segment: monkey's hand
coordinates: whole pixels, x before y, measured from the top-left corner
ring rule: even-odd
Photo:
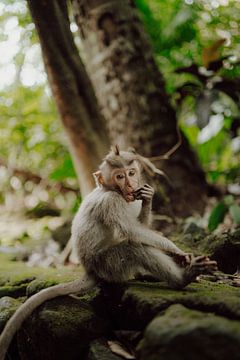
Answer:
[[[192,261],[194,257],[194,255],[190,253],[182,253],[184,254],[179,253],[167,252],[168,255],[172,257],[175,262],[181,267],[185,267],[189,265]]]
[[[189,282],[193,281],[198,275],[203,274],[210,274],[215,273],[213,272],[217,270],[217,265],[216,261],[214,261],[210,260],[207,256],[200,256],[196,257],[193,257],[190,264],[186,266],[185,275],[186,280]]]
[[[141,187],[134,192],[135,199],[139,200],[143,200],[143,203],[148,204],[146,203],[151,203],[154,193],[154,189],[150,185],[146,184],[145,185]]]

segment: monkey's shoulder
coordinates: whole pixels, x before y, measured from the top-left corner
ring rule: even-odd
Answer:
[[[81,214],[82,213],[86,214],[86,213],[90,214],[95,215],[103,213],[106,214],[113,211],[118,213],[118,209],[123,208],[127,206],[127,203],[120,194],[115,191],[107,191],[101,188],[96,188],[88,195],[86,197],[83,201],[78,212]]]

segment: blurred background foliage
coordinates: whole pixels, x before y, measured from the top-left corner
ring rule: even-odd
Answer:
[[[179,123],[192,145],[196,150],[210,182],[217,182],[222,184],[239,182],[240,176],[240,116],[239,111],[240,89],[240,64],[239,60],[240,46],[239,40],[240,32],[239,28],[240,22],[240,2],[232,0],[202,0],[198,1],[188,0],[171,0],[167,1],[155,0],[137,0],[137,4],[141,12],[147,31],[151,38],[157,62],[165,78],[167,91],[171,95],[172,101],[178,115]]]
[[[240,176],[240,121],[239,106],[240,72],[239,56],[240,46],[239,40],[240,2],[231,0],[136,0],[137,6],[153,45],[156,61],[165,79],[167,91],[176,110],[181,127],[198,154],[200,160],[210,182],[221,184],[229,184],[233,193],[239,191],[238,183]],[[78,203],[76,191],[77,182],[71,159],[67,150],[67,144],[45,75],[38,39],[25,2],[21,0],[3,0],[0,4],[0,178],[0,202],[10,210],[22,205],[31,209],[49,202],[62,211],[75,211]],[[77,39],[77,27],[72,21],[71,29]],[[12,192],[20,194],[18,203]]]

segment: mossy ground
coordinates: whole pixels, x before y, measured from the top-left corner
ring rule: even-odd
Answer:
[[[82,268],[73,268],[67,267],[51,268],[29,267],[23,262],[17,261],[12,261],[10,255],[0,254],[0,286],[18,286],[22,284],[28,283],[37,278],[42,280],[51,281],[56,283],[73,280],[83,273]]]
[[[66,267],[52,268],[28,267],[25,263],[18,261],[12,261],[10,256],[4,254],[0,254],[0,298],[4,296],[10,296],[15,298],[22,297],[31,295],[36,292],[42,289],[59,283],[66,282],[73,280],[77,278],[83,274],[83,270],[81,267],[75,268]]]
[[[116,330],[139,331],[142,335],[149,322],[157,316],[164,317],[167,310],[176,305],[183,306],[189,311],[193,311],[187,321],[190,329],[196,322],[194,310],[200,312],[203,324],[206,315],[211,313],[214,324],[234,321],[233,327],[240,325],[240,292],[239,288],[216,282],[201,279],[199,282],[193,283],[182,290],[173,290],[163,283],[132,281],[125,284],[103,284],[99,287],[79,298],[69,296],[51,300],[40,306],[26,322],[18,336],[18,344],[20,353],[24,355],[26,359],[31,359],[30,354],[37,351],[40,342],[44,345],[37,359],[51,360],[64,354],[64,359],[75,359],[76,352],[80,353],[85,356],[94,339],[106,338],[114,336]],[[66,267],[45,269],[36,267],[32,268],[28,267],[22,262],[12,261],[10,256],[0,254],[0,306],[0,327],[2,328],[7,320],[26,297],[44,288],[54,284],[73,280],[82,275],[83,271],[81,267],[75,268]],[[230,341],[234,341],[235,347],[234,332],[229,331]],[[220,340],[222,335],[216,329],[216,333]],[[152,350],[148,348],[146,353],[153,354]],[[182,316],[186,319],[188,313],[184,312]],[[106,349],[106,355],[109,351],[105,343]],[[46,343],[46,335],[49,340]],[[147,357],[139,357],[143,360]],[[170,343],[169,349],[173,348]],[[211,360],[216,358],[210,356]],[[177,337],[182,335],[177,333]],[[86,359],[91,359],[91,355]],[[213,352],[209,350],[209,354]]]
[[[204,280],[200,280],[199,282],[190,284],[184,290],[172,290],[162,284],[133,282],[126,291],[124,295],[124,301],[127,303],[136,304],[133,308],[141,313],[145,309],[151,309],[152,315],[155,315],[157,311],[160,311],[166,308],[172,304],[176,304],[178,303],[197,310],[213,312],[220,315],[235,319],[240,319],[240,289],[228,285],[216,283]]]

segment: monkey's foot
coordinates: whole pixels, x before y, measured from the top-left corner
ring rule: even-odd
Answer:
[[[184,268],[190,265],[194,257],[194,255],[190,253],[181,254],[175,253],[173,253],[167,252],[168,255],[172,257],[175,262],[181,267],[185,267]]]
[[[184,280],[188,283],[189,283],[195,280],[197,276],[198,276],[202,274],[211,274],[217,270],[217,265],[216,261],[212,261],[206,256],[197,256],[199,257],[192,258],[192,260],[190,264],[185,268],[184,276]]]

